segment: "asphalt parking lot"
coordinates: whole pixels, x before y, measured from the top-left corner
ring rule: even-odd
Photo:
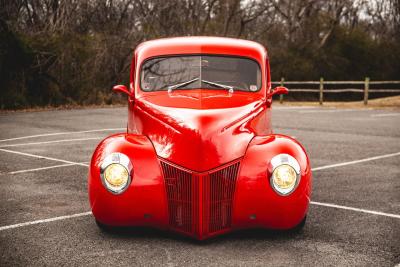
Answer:
[[[400,112],[391,110],[353,109],[341,109],[310,107],[288,107],[277,104],[273,110],[274,132],[294,136],[304,145],[311,159],[314,179],[312,201],[306,226],[300,234],[285,234],[277,232],[260,230],[241,231],[202,242],[198,242],[173,234],[147,229],[134,229],[117,233],[104,233],[98,229],[90,212],[87,196],[87,166],[94,148],[101,139],[112,133],[125,131],[127,112],[125,108],[114,108],[7,113],[0,115],[0,266],[31,265],[117,265],[218,266],[222,265],[239,266],[281,266],[285,265],[308,266],[394,266],[400,262]]]

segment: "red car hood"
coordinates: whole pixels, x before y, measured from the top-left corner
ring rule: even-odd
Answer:
[[[260,98],[247,93],[236,92],[231,95],[224,93],[217,94],[193,93],[184,95],[174,92],[172,96],[163,91],[163,94],[150,95],[136,100],[134,111],[134,120],[133,127],[128,126],[130,132],[135,132],[147,135],[152,142],[159,157],[194,171],[203,172],[244,156],[249,143],[256,134],[267,134],[269,130],[269,110]]]

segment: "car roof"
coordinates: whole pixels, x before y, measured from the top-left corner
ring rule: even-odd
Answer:
[[[139,63],[148,58],[158,56],[166,55],[189,54],[209,54],[232,55],[250,57],[255,59],[261,63],[267,56],[267,53],[265,47],[259,43],[247,40],[222,37],[213,37],[198,36],[194,37],[179,37],[158,39],[144,42],[137,47],[135,53],[137,59]]]
[[[259,43],[247,40],[222,37],[213,37],[198,36],[194,37],[179,37],[158,39],[144,42],[138,45],[135,51],[134,63],[131,72],[131,82],[134,77],[140,77],[140,72],[142,64],[149,58],[172,55],[197,54],[218,55],[249,57],[259,63],[262,75],[263,87],[268,89],[271,87],[269,74],[265,75],[269,71],[267,62],[268,58],[267,51],[265,47]],[[136,96],[139,97],[144,93],[139,89],[140,79],[134,79],[136,91],[135,92]],[[261,94],[265,95],[266,90],[261,90],[255,94]]]

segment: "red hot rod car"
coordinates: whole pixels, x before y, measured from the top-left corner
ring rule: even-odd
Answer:
[[[285,87],[278,87],[272,90],[267,52],[263,46],[254,42],[236,39],[209,37],[182,37],[155,40],[142,43],[136,48],[132,64],[129,89],[122,85],[115,86],[112,90],[128,94],[128,113],[127,132],[113,135],[103,140],[96,149],[91,160],[88,182],[90,205],[98,225],[102,227],[121,226],[146,226],[175,231],[199,239],[203,239],[237,229],[248,228],[297,229],[304,225],[310,199],[311,187],[311,173],[309,161],[304,149],[297,141],[287,136],[274,134],[271,128],[271,96],[289,92]]]

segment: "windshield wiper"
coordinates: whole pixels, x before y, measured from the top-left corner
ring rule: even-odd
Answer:
[[[230,90],[229,91],[229,93],[233,93],[233,86],[226,85],[222,84],[209,81],[205,80],[200,80],[203,82],[207,84],[222,88]]]
[[[174,85],[168,86],[168,93],[172,92],[172,90],[176,89],[181,87],[192,83],[198,80],[199,80],[199,78],[195,78],[191,80],[190,80],[180,83]]]

